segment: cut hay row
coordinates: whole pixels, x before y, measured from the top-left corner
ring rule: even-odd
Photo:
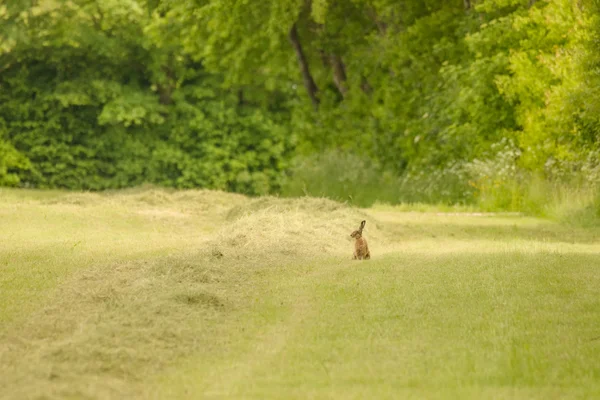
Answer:
[[[359,209],[324,199],[253,198],[212,191],[169,191],[150,188],[99,194],[0,190],[0,399],[127,398],[399,398],[593,398],[600,393],[600,347],[595,345],[600,317],[599,232],[516,215],[440,214],[432,211],[386,208]],[[353,242],[349,235],[364,218],[372,260],[352,261]]]

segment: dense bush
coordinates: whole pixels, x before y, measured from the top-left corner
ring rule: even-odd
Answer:
[[[347,2],[278,0],[254,2],[231,0],[138,1],[38,0],[0,5],[0,184],[94,190],[132,186],[146,182],[179,188],[206,187],[255,194],[281,191],[284,195],[315,194],[366,205],[378,201],[476,204],[485,209],[523,210],[548,214],[544,201],[559,185],[594,192],[599,183],[600,84],[598,46],[600,9],[594,0],[418,0],[360,0]]]
[[[161,42],[157,37],[163,28],[157,15],[144,13],[137,2],[97,4],[83,1],[74,3],[53,2],[54,9],[41,9],[43,2],[30,13],[4,15],[8,22],[2,33],[15,39],[0,55],[0,184],[45,188],[89,189],[94,190],[133,186],[146,182],[178,188],[201,187],[235,191],[251,194],[262,194],[277,190],[293,143],[288,127],[276,121],[267,108],[222,88],[222,78],[217,74],[206,72],[201,64],[185,57],[177,44]]]
[[[3,140],[0,135],[0,186],[17,186],[20,181],[20,175],[30,168],[29,160],[15,149],[11,144]]]

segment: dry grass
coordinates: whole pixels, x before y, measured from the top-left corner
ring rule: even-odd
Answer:
[[[150,190],[110,194],[68,194],[4,191],[1,200],[3,216],[10,226],[0,248],[0,262],[4,269],[0,284],[0,319],[6,322],[0,332],[0,386],[10,388],[4,394],[11,398],[86,396],[91,393],[100,398],[134,394],[143,389],[143,378],[165,368],[184,355],[211,348],[222,316],[243,312],[249,291],[256,289],[247,283],[260,278],[260,270],[294,261],[347,251],[350,245],[345,237],[364,214],[328,200],[302,199],[295,201],[266,198],[250,201],[240,196],[208,191],[169,192]],[[31,222],[23,225],[23,217]]]
[[[438,398],[509,398],[588,397],[598,392],[600,352],[591,339],[599,334],[598,232],[515,215],[480,215],[403,212],[387,208],[360,210],[323,199],[248,198],[219,192],[144,189],[102,194],[0,190],[0,216],[5,228],[0,233],[0,397],[9,399],[58,398],[393,398],[397,397]],[[352,243],[348,234],[367,218],[366,232],[374,259],[369,262],[351,262]]]

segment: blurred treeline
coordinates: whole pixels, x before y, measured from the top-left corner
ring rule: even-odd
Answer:
[[[254,194],[272,193],[325,195],[366,205],[375,201],[402,202],[476,203],[488,209],[536,209],[556,185],[593,191],[600,179],[600,7],[595,0],[56,0],[7,0],[0,4],[0,184],[27,187],[101,190],[149,183],[178,188],[204,187]]]

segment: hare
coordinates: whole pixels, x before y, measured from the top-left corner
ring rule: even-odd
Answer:
[[[361,260],[366,259],[366,260],[370,259],[370,254],[367,243],[366,239],[362,237],[362,231],[367,221],[363,220],[360,225],[359,229],[353,232],[352,232],[350,236],[356,239],[355,246],[355,250],[353,255],[353,259]]]

